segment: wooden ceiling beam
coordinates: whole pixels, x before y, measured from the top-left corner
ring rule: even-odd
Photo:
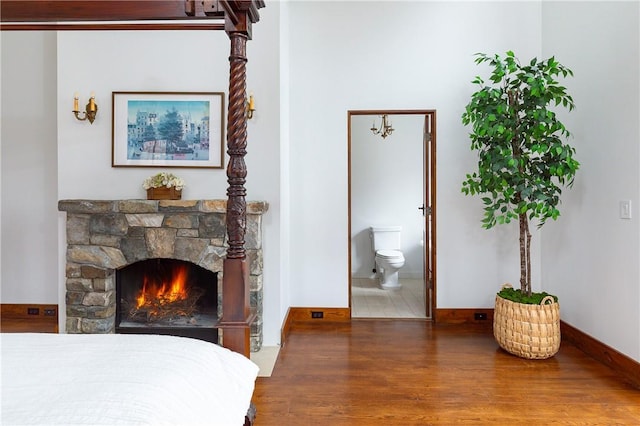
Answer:
[[[252,24],[259,20],[258,9],[265,6],[263,0],[114,0],[105,1],[83,0],[0,0],[0,30],[69,30],[122,29],[190,29],[217,30],[226,29],[233,32],[243,32],[250,37]],[[213,23],[213,20],[225,20],[225,25]],[[112,22],[107,27],[106,22]]]
[[[162,20],[192,19],[206,17],[203,12],[201,17],[195,12],[190,17],[187,13],[185,0],[157,0],[153,1],[137,0],[117,0],[103,1],[81,0],[55,0],[51,1],[35,0],[1,0],[0,5],[0,21],[5,22],[59,22],[82,21],[113,21]]]

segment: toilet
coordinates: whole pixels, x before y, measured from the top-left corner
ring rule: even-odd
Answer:
[[[370,227],[370,234],[372,242],[372,247],[375,254],[376,275],[379,281],[380,287],[384,289],[399,289],[401,285],[398,280],[398,271],[405,264],[405,259],[401,250],[400,238],[401,230],[401,226],[388,226],[384,227]]]

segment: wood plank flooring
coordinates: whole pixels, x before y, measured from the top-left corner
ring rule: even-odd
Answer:
[[[294,324],[285,345],[280,351],[272,376],[258,378],[253,399],[258,411],[255,426],[318,425],[450,425],[455,424],[490,425],[640,425],[640,392],[607,367],[590,358],[570,343],[563,342],[559,354],[548,360],[524,360],[503,352],[494,341],[490,327],[471,325],[438,325],[422,320],[385,320],[355,319],[346,323]]]

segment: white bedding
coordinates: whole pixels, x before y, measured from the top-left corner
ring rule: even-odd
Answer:
[[[200,340],[169,336],[117,334],[18,334],[0,334],[1,356],[1,425],[202,425],[241,426],[250,404],[259,367],[245,357],[222,347]]]

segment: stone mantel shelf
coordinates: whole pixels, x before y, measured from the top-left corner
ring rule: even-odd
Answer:
[[[220,199],[182,200],[157,200],[135,199],[109,200],[75,199],[68,199],[58,201],[58,210],[61,211],[77,213],[103,213],[110,212],[131,213],[135,214],[140,213],[151,213],[164,210],[177,211],[195,211],[211,213],[226,213],[227,204],[227,200]],[[263,214],[267,212],[269,206],[266,201],[248,201],[246,204],[246,214]]]

